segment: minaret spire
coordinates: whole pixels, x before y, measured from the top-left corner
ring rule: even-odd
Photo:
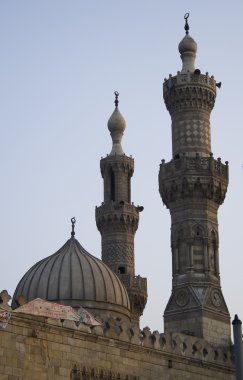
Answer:
[[[114,92],[115,96],[115,99],[114,104],[115,102],[115,106],[117,109],[119,102],[118,98],[119,96],[119,92],[117,91]]]
[[[195,69],[195,63],[197,48],[197,44],[194,40],[189,34],[189,25],[188,23],[189,13],[186,13],[184,17],[185,21],[185,27],[184,27],[186,34],[182,40],[179,44],[178,48],[181,55],[182,63],[182,69],[181,73],[186,73],[191,72],[189,73],[194,73]]]
[[[223,164],[220,159],[214,160],[211,150],[210,114],[214,106],[216,95],[216,83],[214,78],[195,70],[194,65],[197,47],[196,43],[188,33],[189,27],[187,20],[189,15],[185,14],[186,23],[185,28],[186,34],[179,45],[183,66],[182,71],[164,81],[163,90],[164,101],[172,119],[172,144],[173,158],[167,163],[163,160],[160,166],[159,181],[159,188],[163,202],[170,211],[171,217],[171,240],[173,277],[172,282],[172,293],[164,313],[165,332],[184,332],[202,337],[213,345],[225,345],[230,343],[230,319],[227,307],[221,290],[219,270],[219,245],[217,212],[225,197],[228,183],[228,163]]]
[[[185,27],[184,28],[187,36],[189,33],[189,24],[188,23],[189,13],[187,13],[184,15],[185,23]]]
[[[130,299],[131,307],[131,318],[135,323],[139,323],[139,319],[143,312],[147,298],[147,284],[146,279],[135,275],[134,238],[138,226],[139,218],[139,212],[142,211],[142,207],[135,206],[131,201],[131,179],[134,169],[134,159],[126,156],[121,146],[121,140],[126,124],[124,119],[118,109],[118,97],[119,93],[115,91],[115,109],[108,122],[108,126],[112,139],[113,144],[111,152],[107,157],[101,159],[100,164],[101,172],[104,182],[104,200],[101,206],[96,208],[96,221],[97,227],[101,234],[102,242],[102,260],[117,274],[124,284],[127,290]]]
[[[72,218],[71,219],[72,229],[71,233],[71,237],[74,237],[75,235],[75,228],[76,218],[74,217]]]
[[[109,129],[113,144],[112,149],[110,153],[111,156],[116,155],[124,155],[124,152],[122,147],[121,142],[125,128],[126,128],[126,124],[125,120],[119,110],[118,107],[119,99],[118,101],[119,92],[116,91],[114,92],[115,96],[115,109],[108,121],[108,129]]]

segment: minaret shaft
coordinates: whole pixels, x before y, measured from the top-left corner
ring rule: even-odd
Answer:
[[[124,284],[126,288],[130,299],[131,309],[131,318],[135,324],[139,324],[139,319],[143,312],[147,299],[147,279],[135,275],[134,242],[134,238],[139,222],[139,212],[141,208],[135,206],[131,201],[131,179],[134,169],[134,160],[124,154],[121,144],[121,140],[125,127],[125,121],[117,108],[118,104],[118,93],[115,93],[116,97],[115,103],[116,108],[108,122],[108,127],[110,131],[113,142],[111,153],[100,160],[100,168],[104,183],[104,200],[101,206],[96,208],[96,221],[97,227],[101,234],[102,242],[102,259],[119,278]]]
[[[165,80],[163,88],[164,101],[172,119],[172,145],[173,157],[171,161],[167,163],[163,160],[160,166],[159,181],[159,188],[163,202],[170,211],[171,219],[172,279],[172,293],[164,314],[165,332],[184,332],[205,338],[209,343],[217,345],[226,345],[230,343],[230,322],[228,310],[221,291],[219,269],[219,253],[218,222],[217,217],[218,207],[223,203],[227,189],[228,181],[228,164],[223,164],[220,159],[215,160],[211,152],[210,114],[215,102],[216,92],[216,83],[213,77],[201,74],[199,70],[192,72],[196,50],[196,42],[187,34],[179,45],[183,66],[182,71],[175,76]],[[188,60],[191,52],[192,58]]]
[[[124,155],[120,156],[118,155],[112,156],[108,156],[102,159],[100,164],[102,176],[104,180],[104,201],[101,207],[96,209],[96,219],[98,228],[102,235],[102,260],[118,275],[123,274],[127,274],[135,275],[134,248],[134,236],[138,227],[139,217],[139,210],[130,202],[131,184],[131,178],[133,174],[134,166],[134,160]]]

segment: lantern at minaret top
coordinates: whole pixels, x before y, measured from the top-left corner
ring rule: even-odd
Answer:
[[[217,84],[212,76],[201,74],[200,70],[195,68],[195,63],[197,44],[189,34],[188,13],[185,17],[186,22],[185,26],[186,34],[178,46],[182,61],[182,70],[177,72],[176,76],[171,75],[164,81],[163,90],[164,101],[172,119],[172,145],[173,157],[171,161],[167,163],[163,160],[160,166],[159,181],[159,189],[163,202],[170,211],[171,217],[171,239],[173,280],[172,281],[172,293],[164,314],[165,332],[183,332],[201,337],[215,345],[230,344],[230,319],[227,307],[220,286],[218,245],[219,246],[217,212],[219,206],[223,203],[227,189],[228,181],[228,163],[223,164],[220,159],[215,160],[211,151],[210,113],[214,106]]]

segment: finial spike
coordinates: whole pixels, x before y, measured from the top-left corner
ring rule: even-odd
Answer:
[[[189,31],[189,24],[188,23],[189,13],[187,13],[184,15],[185,23],[185,27],[184,28],[186,32],[186,35],[188,35]]]
[[[117,109],[119,101],[118,99],[119,93],[118,91],[117,91],[114,92],[115,96],[115,101],[114,102]]]
[[[74,231],[75,227],[76,220],[74,216],[72,219],[71,217],[72,229],[71,236],[74,237],[75,235],[75,229]]]

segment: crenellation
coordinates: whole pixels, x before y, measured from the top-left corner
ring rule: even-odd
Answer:
[[[208,85],[211,88],[216,91],[216,82],[214,78],[214,76],[209,77],[208,73],[203,74],[199,73],[199,74],[187,72],[186,74],[183,74],[178,71],[176,76],[172,76],[172,74],[170,74],[168,79],[164,78],[164,85],[166,88],[170,88],[175,85],[180,84],[184,84],[199,83]]]
[[[227,380],[232,379],[232,352],[227,348],[216,348],[207,344],[205,340],[183,334],[161,334],[157,331],[151,332],[148,326],[141,331],[135,326],[110,318],[106,326],[108,330],[94,340],[94,334],[80,331],[76,325],[69,325],[65,328],[52,324],[46,319],[39,327],[41,337],[45,334],[45,343],[40,346],[40,338],[28,338],[38,319],[33,316],[31,321],[23,316],[14,316],[9,324],[19,324],[21,335],[25,331],[24,338],[29,340],[24,342],[26,348],[31,344],[32,349],[17,354],[14,340],[9,339],[9,334],[13,334],[7,329],[2,332],[2,338],[9,341],[9,349],[13,358],[20,357],[22,362],[14,362],[14,367],[11,372],[19,375],[21,380],[40,379],[49,374],[54,379],[60,379],[68,374],[82,373],[91,376],[109,376],[115,372],[121,380],[122,376],[127,379],[135,373],[141,379],[148,380],[155,374],[151,362],[156,366],[156,373],[159,378],[166,375],[170,361],[174,372],[178,378],[185,378],[187,371],[190,375],[195,372],[195,377],[200,375],[200,367],[208,372],[213,380],[215,372],[220,379],[224,378],[217,373],[227,371],[228,375]],[[65,344],[53,343],[52,339],[55,334],[61,335]],[[40,347],[42,347],[41,359],[35,367],[31,366],[31,361],[37,358]],[[5,363],[2,369],[4,375],[9,367]],[[29,365],[22,366],[24,356]],[[199,377],[194,378],[199,380]]]
[[[172,354],[172,353],[189,358],[195,358],[204,361],[232,365],[232,349],[229,345],[224,348],[220,346],[218,347],[212,346],[203,339],[185,334],[181,333],[172,333],[168,334],[160,333],[157,330],[152,332],[148,326],[139,331],[137,326],[132,324],[126,323],[111,317],[107,321],[103,326],[96,326],[91,329],[84,331],[75,324],[67,324],[65,330],[61,327],[50,323],[50,319],[46,319],[46,321],[40,325],[40,334],[49,329],[46,339],[51,339],[62,330],[63,343],[53,342],[52,340],[51,346],[53,351],[58,351],[72,354],[69,358],[74,358],[80,345],[80,340],[95,343],[93,336],[93,332],[102,338],[112,339],[116,342],[124,342],[124,344],[129,344]],[[26,353],[26,338],[34,328],[30,325],[26,337],[22,336],[25,342],[16,346],[16,350],[24,354]],[[35,347],[36,343],[39,338],[29,338],[29,344],[34,346],[34,351],[28,351],[37,354],[40,347]],[[8,348],[13,346],[13,341],[9,340]],[[25,319],[21,322],[28,323],[28,320]],[[66,334],[67,338],[66,345],[64,338]],[[21,321],[21,316],[17,319]],[[25,347],[24,351],[20,347]],[[21,331],[24,331],[23,326]]]

